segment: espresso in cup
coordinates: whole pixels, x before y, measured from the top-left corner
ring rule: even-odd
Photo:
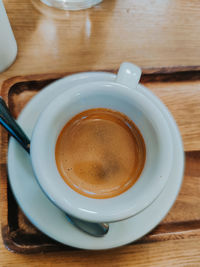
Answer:
[[[126,191],[133,186],[140,176],[145,164],[146,154],[145,142],[137,126],[125,115],[117,111],[101,108],[90,109],[76,115],[64,126],[57,140],[55,151],[55,155],[57,168],[61,176],[68,186],[78,193],[85,196],[98,199],[111,198],[119,195]]]

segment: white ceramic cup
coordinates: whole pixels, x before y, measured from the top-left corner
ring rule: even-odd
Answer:
[[[122,220],[135,215],[149,206],[159,195],[165,186],[172,168],[173,156],[172,136],[166,120],[159,108],[150,100],[140,92],[140,86],[138,84],[141,74],[141,69],[130,63],[123,63],[120,68],[115,82],[108,81],[84,83],[82,85],[76,86],[66,91],[53,100],[42,113],[39,118],[34,129],[31,141],[31,160],[36,177],[41,187],[50,199],[54,203],[65,212],[83,220],[94,222],[112,222]],[[61,177],[57,169],[55,158],[55,145],[60,132],[67,122],[75,115],[85,110],[99,107],[112,109],[123,113],[129,117],[138,127],[144,138],[146,149],[146,163],[138,181],[129,189],[120,195],[112,198],[104,199],[92,199],[79,194],[69,187]],[[168,112],[166,108],[163,104],[164,112]]]
[[[16,57],[17,53],[17,44],[13,34],[13,32],[4,6],[2,0],[0,0],[0,72],[2,72],[8,68],[14,61]]]

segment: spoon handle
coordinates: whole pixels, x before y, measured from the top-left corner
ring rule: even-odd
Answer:
[[[29,154],[30,152],[30,141],[29,139],[21,128],[12,116],[5,102],[1,96],[0,97],[0,123],[23,147]],[[93,236],[99,237],[103,236],[107,233],[109,229],[109,225],[105,223],[93,223],[85,222],[72,216],[66,214],[67,218],[78,228],[87,233]]]
[[[29,139],[19,126],[15,120],[12,116],[5,102],[1,96],[0,99],[0,124],[16,139],[23,147],[29,154],[30,152],[30,141]]]

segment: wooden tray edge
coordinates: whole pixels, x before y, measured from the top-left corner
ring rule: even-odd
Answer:
[[[26,82],[34,80],[38,81],[43,80],[48,80],[58,79],[67,75],[74,74],[72,73],[68,73],[64,72],[64,73],[43,74],[39,74],[24,76],[18,76],[10,78],[4,81],[1,89],[2,95],[5,101],[8,102],[8,94],[11,87],[15,84],[19,82]],[[41,251],[41,246],[30,249],[32,250],[23,249],[17,245],[14,241],[7,236],[9,232],[8,227],[2,225],[2,235],[4,243],[8,250],[19,253],[37,253]],[[191,67],[186,67],[158,68],[144,69],[144,75],[153,74],[170,74],[179,72],[182,73],[189,72],[196,73],[200,71],[200,66]],[[175,234],[168,233],[164,238],[164,234],[157,235],[155,240],[155,234],[150,237],[152,238],[147,239],[143,238],[142,240],[138,241],[138,243],[149,242],[153,242],[166,240],[173,239],[173,240],[187,237],[188,238],[198,235],[200,235],[200,229],[195,229],[194,231],[188,234],[187,231],[185,233],[181,232],[180,234],[173,233]],[[1,128],[1,149],[3,146],[3,140],[7,139],[6,133],[2,132]],[[44,252],[50,251],[56,251],[56,247],[53,247],[52,250],[48,247],[43,246]],[[66,246],[61,245],[63,250],[70,248]],[[117,72],[113,70],[109,72]],[[2,189],[0,189],[2,196]],[[59,247],[58,250],[62,250]]]

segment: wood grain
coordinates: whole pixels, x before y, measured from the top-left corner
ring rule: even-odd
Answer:
[[[199,18],[200,8],[198,0],[189,1],[185,0],[164,1],[160,0],[156,1],[142,0],[104,0],[101,4],[94,8],[78,12],[66,12],[65,19],[59,19],[60,15],[57,19],[44,15],[34,8],[31,1],[21,0],[19,5],[18,0],[4,0],[19,48],[17,61],[5,74],[13,76],[18,72],[18,74],[42,73],[62,71],[77,71],[101,69],[117,69],[121,62],[126,61],[132,61],[143,67],[174,66],[190,66],[199,65],[200,51],[199,41],[200,31],[200,22]]]
[[[200,241],[198,238],[190,238],[192,239],[178,240],[174,241],[174,240],[149,244],[128,245],[117,249],[112,250],[95,252],[96,251],[70,251],[50,253],[46,254],[28,255],[13,254],[5,249],[1,241],[0,246],[0,262],[2,267],[13,266],[19,267],[35,266],[33,267],[42,266],[68,266],[72,267],[101,266],[118,267],[125,266],[129,267],[136,266],[145,266],[143,267],[156,266],[162,267],[177,266],[198,267],[200,262],[200,251],[199,253]]]
[[[159,83],[161,82],[150,84],[151,83],[144,84],[148,87],[165,103],[174,117],[177,123],[181,133],[183,140],[185,151],[196,150],[200,149],[200,81],[187,82],[183,82]]]

